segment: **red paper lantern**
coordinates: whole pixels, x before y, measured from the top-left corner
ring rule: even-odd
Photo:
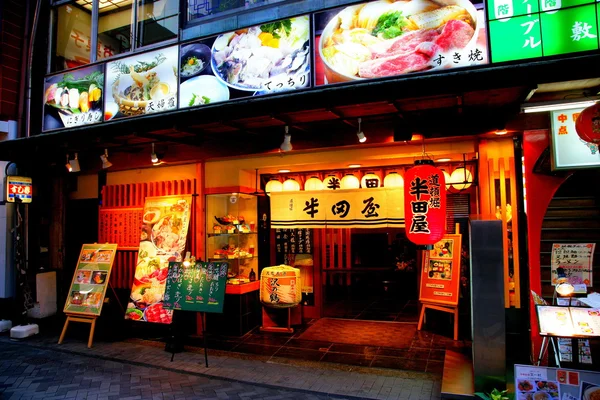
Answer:
[[[421,246],[430,246],[441,240],[445,233],[446,223],[446,184],[443,171],[433,166],[433,162],[429,160],[416,160],[415,166],[406,171],[404,177],[405,183],[404,190],[405,218],[406,236],[412,242]]]
[[[577,134],[585,141],[596,144],[600,144],[600,103],[595,103],[595,104],[584,109],[576,119],[575,126]]]

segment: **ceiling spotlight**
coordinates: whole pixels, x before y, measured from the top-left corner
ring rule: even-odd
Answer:
[[[360,118],[358,118],[358,130],[357,134],[358,140],[360,143],[363,143],[367,141],[367,139],[365,135],[362,131],[361,129],[361,125],[362,119]]]
[[[289,134],[289,128],[286,124],[285,128],[285,132],[284,139],[280,147],[281,151],[288,152],[286,151],[290,151],[294,148],[293,147],[291,143],[291,134]]]
[[[105,169],[109,168],[113,165],[108,159],[108,151],[109,150],[105,149],[104,154],[100,156],[100,158],[102,162],[102,168]]]
[[[69,169],[69,172],[78,172],[80,171],[80,167],[78,159],[78,155],[76,152],[73,160],[69,160],[67,164],[68,166],[70,163],[71,169]]]
[[[152,163],[155,164],[159,163],[159,159],[155,151],[155,144],[153,143],[152,142],[151,160]]]
[[[65,166],[68,172],[72,172],[73,170],[72,166],[69,161],[69,156],[67,153],[66,158],[66,162]]]

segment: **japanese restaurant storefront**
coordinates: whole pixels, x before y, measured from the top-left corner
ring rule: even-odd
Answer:
[[[230,263],[224,313],[207,317],[208,331],[241,336],[262,324],[258,282],[265,267],[283,263],[298,267],[301,298],[296,322],[333,317],[387,321],[417,322],[420,283],[431,276],[444,276],[450,268],[422,276],[423,256],[405,238],[402,177],[417,159],[429,158],[447,174],[445,188],[448,192],[446,232],[462,234],[462,246],[455,248],[454,273],[461,339],[470,339],[469,268],[468,216],[502,221],[504,303],[508,324],[508,345],[523,351],[519,361],[528,362],[530,349],[518,340],[528,334],[529,288],[539,283],[526,262],[525,215],[522,199],[521,138],[536,129],[548,129],[547,115],[521,114],[521,103],[580,97],[599,91],[593,66],[598,64],[598,3],[582,1],[560,5],[490,1],[487,5],[465,1],[339,2],[317,9],[313,2],[281,1],[229,13],[198,23],[205,15],[188,1],[188,19],[179,16],[178,2],[160,1],[136,7],[129,2],[59,1],[52,8],[50,63],[33,67],[32,101],[26,137],[0,144],[1,159],[16,162],[20,174],[31,175],[38,184],[28,211],[30,264],[59,270],[59,302],[65,298],[82,243],[116,243],[118,247],[110,280],[132,324],[127,326],[170,324],[172,313],[163,307],[166,276],[154,272],[168,269],[169,257],[182,262],[187,252],[201,260]],[[291,200],[310,209],[299,217],[279,217]],[[351,305],[370,302],[376,296],[388,308],[358,309]],[[351,224],[336,226],[328,213],[353,219]],[[165,223],[177,227],[177,238],[160,233]],[[314,195],[311,209],[305,193],[322,193],[320,210]],[[165,206],[156,197],[176,196],[176,202]],[[319,211],[323,217],[321,225],[308,224]],[[66,172],[64,159],[81,169]],[[98,213],[85,227],[79,222]],[[377,213],[378,224],[366,223]],[[373,199],[388,192],[385,202]],[[556,32],[573,39],[567,44]],[[48,254],[32,249],[48,247]],[[226,306],[235,303],[235,313]]]

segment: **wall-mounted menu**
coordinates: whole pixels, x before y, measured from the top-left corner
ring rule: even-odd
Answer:
[[[279,264],[292,265],[288,257],[291,253],[292,255],[303,254],[313,254],[313,230],[309,228],[305,228],[303,229],[276,229],[275,232],[276,258],[276,263]]]
[[[559,278],[559,271],[563,272],[564,276],[571,285],[584,284],[591,287],[593,281],[592,277],[593,265],[593,256],[595,248],[595,243],[576,243],[562,244],[554,243],[552,247],[551,260],[552,285],[557,285]]]
[[[559,336],[568,337],[585,337],[600,336],[600,308],[594,308],[568,307],[546,306],[537,306],[537,312],[541,335]]]
[[[178,47],[174,46],[113,61],[106,64],[106,78],[108,94],[105,98],[105,120],[162,112],[177,109],[177,93]]]
[[[98,65],[70,71],[66,73],[47,77],[45,80],[44,89],[43,131],[61,128],[67,128],[96,123],[102,121],[104,94],[104,65]]]
[[[201,106],[238,98],[244,98],[308,87],[310,83],[310,25],[308,16],[299,16],[238,30],[182,46],[180,54],[180,108]]]
[[[78,314],[99,316],[104,302],[105,293],[107,288],[114,259],[117,249],[117,244],[84,244],[82,248],[67,297],[64,312],[68,314]]]
[[[186,267],[180,262],[170,262],[169,267],[164,296],[163,308],[171,310],[176,310],[205,312],[222,313],[223,309],[225,291],[227,276],[228,264],[224,262],[197,262],[192,265]]]
[[[460,276],[461,248],[461,234],[447,234],[438,242],[434,246],[433,250],[425,251],[421,273],[420,296],[419,301],[429,303],[440,303],[450,305],[458,304]]]

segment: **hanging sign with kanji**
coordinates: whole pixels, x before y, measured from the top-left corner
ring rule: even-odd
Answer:
[[[445,232],[446,206],[446,198],[445,179],[442,171],[430,164],[425,163],[414,166],[405,172],[404,200],[405,202],[406,222],[405,226],[407,238],[412,242],[418,245],[432,245],[442,239]]]
[[[402,188],[362,188],[364,189],[313,191],[283,192],[271,192],[271,227],[275,229],[333,227],[357,228],[404,227],[404,205]]]
[[[6,176],[6,202],[16,202],[18,198],[18,200],[23,203],[32,203],[32,178],[28,177],[12,176]]]

